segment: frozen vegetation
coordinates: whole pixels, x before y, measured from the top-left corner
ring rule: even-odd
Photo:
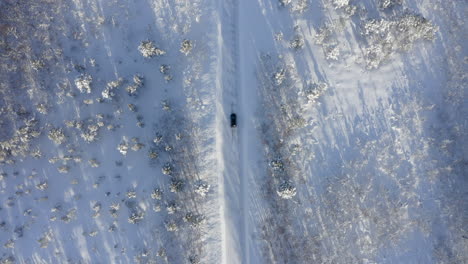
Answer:
[[[0,263],[394,263],[468,263],[467,130],[466,74],[468,61],[465,16],[467,1],[430,0],[260,0],[210,1],[198,0],[20,1],[0,1]],[[231,113],[237,113],[237,127],[230,127]]]

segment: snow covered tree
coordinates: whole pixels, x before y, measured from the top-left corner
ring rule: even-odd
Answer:
[[[400,5],[402,4],[402,0],[379,0],[379,6],[381,9],[385,9],[390,8],[396,5]]]
[[[295,50],[299,50],[303,48],[304,44],[304,40],[302,36],[298,35],[296,35],[290,43],[290,47]]]
[[[200,182],[195,185],[195,193],[196,193],[202,196],[202,197],[206,196],[209,191],[211,186],[209,184],[201,182]]]
[[[54,128],[50,130],[48,134],[48,138],[58,145],[62,144],[66,141],[66,137],[62,129],[60,128]]]
[[[171,192],[176,193],[182,191],[182,190],[184,186],[184,182],[183,181],[178,179],[172,178],[170,183],[169,188]]]
[[[80,93],[86,93],[90,94],[91,92],[91,88],[92,78],[91,76],[87,74],[82,74],[84,75],[81,75],[75,79],[75,84]]]
[[[172,165],[168,162],[164,164],[162,168],[162,173],[166,175],[171,175],[173,171],[173,169]]]
[[[185,55],[187,56],[191,51],[193,48],[193,42],[190,40],[185,39],[185,41],[184,39],[181,45],[181,47],[179,51]]]
[[[283,181],[279,186],[277,192],[277,193],[281,198],[285,199],[289,199],[293,198],[296,194],[296,188],[288,181]]]
[[[153,42],[148,40],[144,41],[142,41],[139,46],[138,49],[142,55],[146,58],[150,58],[156,56],[161,56],[167,53],[164,50],[157,48]]]

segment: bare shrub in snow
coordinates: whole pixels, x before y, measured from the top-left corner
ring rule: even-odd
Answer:
[[[282,6],[286,6],[290,4],[291,4],[292,0],[279,0],[279,4]]]
[[[146,40],[147,41],[142,41],[139,46],[138,49],[142,55],[146,58],[150,58],[156,56],[161,56],[165,54],[166,52],[163,50],[156,47],[152,41]]]
[[[187,56],[191,51],[193,48],[193,42],[189,40],[185,39],[185,41],[184,39],[181,45],[181,47],[179,51],[185,55]]]
[[[75,84],[80,93],[91,93],[91,88],[92,78],[91,76],[87,74],[82,74],[84,75],[81,75],[75,79]]]
[[[287,181],[283,181],[279,186],[277,192],[277,193],[281,198],[285,199],[289,199],[293,198],[296,194],[296,189],[291,183]]]
[[[62,129],[60,128],[54,128],[50,130],[48,134],[48,138],[54,142],[55,143],[59,145],[65,142],[66,141],[66,137]]]

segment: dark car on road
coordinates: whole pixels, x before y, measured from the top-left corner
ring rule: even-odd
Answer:
[[[237,128],[237,117],[235,113],[232,113],[230,116],[230,121],[231,127],[235,128],[236,126]]]

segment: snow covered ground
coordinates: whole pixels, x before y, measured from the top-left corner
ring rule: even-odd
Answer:
[[[88,0],[36,1],[2,0],[0,10],[0,263],[468,263],[467,123],[466,76],[467,70],[466,1],[420,0],[205,0]],[[238,128],[229,127],[230,112],[238,113]]]

